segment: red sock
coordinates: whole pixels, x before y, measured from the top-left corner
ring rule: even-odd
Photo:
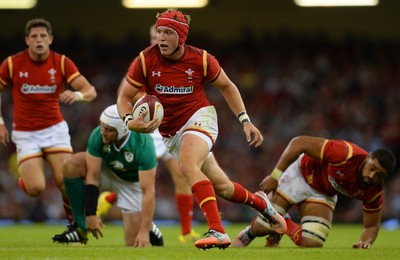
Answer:
[[[67,196],[68,195],[62,194],[63,204],[64,209],[66,214],[67,219],[70,225],[71,224],[73,223],[73,218],[71,205],[69,200]]]
[[[18,183],[22,191],[23,190],[26,194],[27,192],[27,191],[24,183],[21,177],[18,178]]]
[[[289,218],[285,218],[286,223],[287,225],[287,229],[286,233],[297,246],[301,246],[302,242],[302,231],[301,226],[300,226],[291,219]]]
[[[176,202],[178,211],[180,216],[180,220],[182,235],[190,234],[191,230],[193,211],[193,206],[194,202],[193,201],[193,195],[191,194],[176,194]]]
[[[113,204],[117,199],[117,194],[114,192],[110,192],[110,194],[108,194],[105,198],[105,200],[109,202],[111,204]]]
[[[260,198],[253,193],[250,192],[241,185],[239,183],[233,182],[232,182],[234,186],[234,191],[233,196],[229,199],[228,200],[232,202],[239,203],[241,203],[249,206],[252,207],[258,211],[261,212],[265,209],[266,205],[263,199]]]
[[[222,225],[219,213],[214,190],[212,184],[209,180],[204,180],[194,184],[192,187],[192,191],[194,196],[208,223],[210,229],[212,229],[222,233],[226,233]]]

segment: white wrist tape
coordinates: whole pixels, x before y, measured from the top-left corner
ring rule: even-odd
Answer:
[[[0,117],[0,125],[4,125],[5,124],[3,119],[4,118]]]
[[[243,124],[247,122],[250,122],[250,119],[247,113],[248,112],[242,111],[244,112],[239,113],[237,116],[238,119],[241,124]]]
[[[79,101],[83,101],[84,98],[82,92],[78,91],[76,91],[73,93],[77,96],[78,100]]]

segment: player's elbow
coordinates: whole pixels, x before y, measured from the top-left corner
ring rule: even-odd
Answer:
[[[86,102],[90,102],[96,98],[97,96],[97,92],[94,86],[90,86],[90,90],[86,93],[84,94],[86,94],[85,97],[86,99],[85,100]]]

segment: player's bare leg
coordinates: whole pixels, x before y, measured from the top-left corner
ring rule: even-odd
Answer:
[[[179,156],[179,167],[182,173],[191,187],[195,198],[199,206],[204,213],[210,229],[205,233],[205,237],[196,241],[195,246],[202,249],[206,249],[215,247],[222,248],[227,248],[230,244],[230,240],[223,227],[220,217],[218,207],[216,201],[216,197],[212,183],[202,171],[202,167],[209,154],[208,146],[206,142],[198,136],[191,134],[187,134],[182,137]]]
[[[182,174],[179,169],[177,160],[171,156],[163,161],[171,177],[174,184],[177,209],[179,214],[181,227],[181,233],[178,237],[179,241],[183,243],[194,242],[201,236],[192,229],[193,212],[194,200],[193,195],[190,187],[187,182],[185,177]]]
[[[60,191],[62,195],[63,205],[66,215],[67,219],[71,225],[73,221],[71,205],[65,190],[63,179],[62,166],[65,160],[71,156],[71,154],[69,153],[55,153],[53,154],[48,154],[46,155],[46,159],[49,163],[53,171],[55,179],[57,186]]]
[[[40,195],[45,190],[46,186],[46,180],[44,170],[44,162],[41,157],[32,158],[27,160],[22,161],[19,165],[20,178],[22,179],[20,186],[23,185],[27,194],[32,197],[36,197]]]
[[[290,218],[286,220],[287,222],[288,229],[286,233],[296,245],[304,247],[323,247],[324,244],[330,232],[333,216],[333,210],[329,206],[317,203],[309,203],[305,202],[300,205],[299,209],[301,218],[300,225],[291,219]]]

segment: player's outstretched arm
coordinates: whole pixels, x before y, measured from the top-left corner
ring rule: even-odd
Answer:
[[[369,249],[372,245],[376,238],[377,238],[379,230],[381,218],[381,212],[375,212],[369,213],[364,211],[363,218],[364,224],[364,228],[360,237],[360,239],[357,243],[353,244],[353,248]]]
[[[149,235],[149,231],[153,220],[155,207],[155,186],[156,166],[155,168],[145,171],[139,171],[139,180],[142,191],[142,197],[143,201],[142,204],[141,221],[138,234],[135,240],[134,247],[146,247],[151,246]]]
[[[1,93],[0,96],[0,143],[6,145],[9,141],[9,133],[7,128],[6,128],[4,120],[2,116],[1,107]],[[0,91],[1,89],[1,83],[0,85]]]
[[[76,102],[89,102],[96,98],[97,94],[96,90],[95,90],[94,86],[91,85],[83,75],[81,75],[75,79],[71,82],[71,87],[76,91],[66,90],[60,94],[60,101],[63,103],[70,105]]]
[[[250,145],[254,145],[255,147],[259,147],[263,141],[263,137],[261,133],[253,124],[250,120],[250,118],[247,114],[245,106],[240,93],[238,89],[235,84],[231,81],[222,68],[218,78],[211,84],[215,87],[220,90],[232,112],[235,114],[239,121],[243,126],[244,131],[246,136],[246,140]]]

